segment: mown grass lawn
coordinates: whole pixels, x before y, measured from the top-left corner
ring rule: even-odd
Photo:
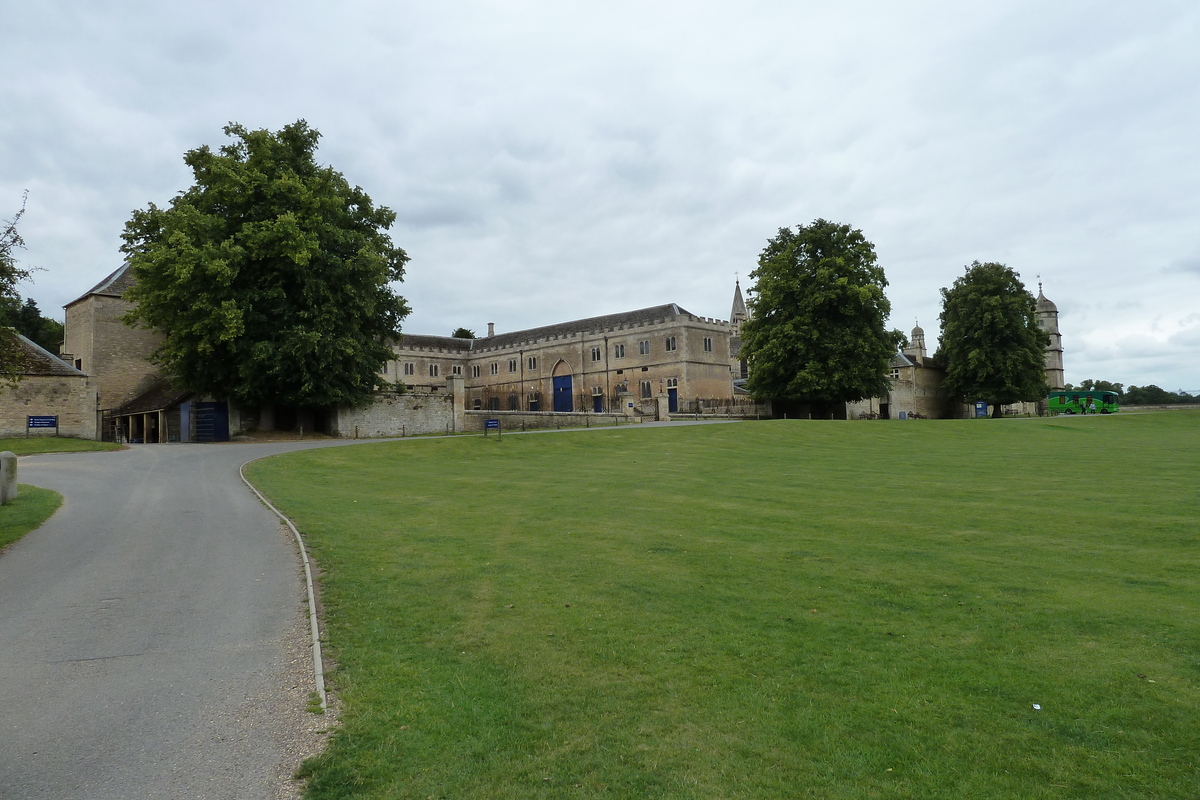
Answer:
[[[306,765],[311,797],[1007,798],[1195,797],[1200,791],[1200,412],[1068,419],[883,422],[774,422],[402,442],[290,454],[254,464],[249,474],[300,524],[322,570],[328,646],[339,665],[332,679],[342,703],[342,724],[326,753]]]
[[[45,453],[73,452],[108,451],[121,449],[121,445],[113,443],[67,437],[35,436],[26,437],[0,438],[0,452],[9,451],[14,452],[17,456]]]
[[[63,496],[51,490],[24,484],[19,484],[17,498],[9,503],[0,507],[0,548],[5,547],[41,525],[61,506]]]

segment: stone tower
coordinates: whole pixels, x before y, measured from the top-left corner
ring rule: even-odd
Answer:
[[[1051,391],[1061,390],[1065,387],[1064,374],[1063,349],[1058,324],[1058,313],[1056,305],[1044,296],[1041,283],[1039,280],[1039,294],[1036,300],[1035,313],[1037,324],[1050,338],[1045,351],[1045,367],[1046,379]]]
[[[918,324],[912,329],[909,344],[902,351],[905,355],[917,357],[924,360],[927,356],[925,341],[925,334],[922,328]]]

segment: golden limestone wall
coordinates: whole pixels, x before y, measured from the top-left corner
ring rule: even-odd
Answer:
[[[57,432],[52,428],[27,430],[27,416],[59,416],[57,435],[91,439],[97,439],[96,391],[91,379],[85,376],[24,376],[15,386],[0,385],[0,438],[20,436],[54,436]]]
[[[427,337],[413,337],[417,341],[395,346],[395,361],[389,362],[383,374],[391,381],[402,381],[415,390],[437,385],[457,369],[466,381],[466,409],[552,411],[554,376],[572,376],[572,406],[574,411],[595,411],[595,396],[601,397],[601,411],[616,410],[616,393],[626,386],[639,401],[646,392],[652,397],[675,387],[681,400],[732,398],[728,324],[719,321],[683,315],[599,330],[579,330],[526,339],[517,334],[496,338],[492,345],[487,337],[474,340],[470,352],[452,349],[453,341],[442,347]]]
[[[116,408],[149,388],[159,371],[148,359],[161,340],[162,336],[151,331],[131,327],[120,321],[121,316],[132,308],[132,304],[118,297],[99,295],[89,295],[66,307],[66,333],[63,352],[77,368],[93,377],[101,407],[107,409]]]

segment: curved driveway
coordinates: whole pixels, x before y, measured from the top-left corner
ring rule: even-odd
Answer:
[[[0,560],[0,798],[272,798],[279,790],[279,770],[287,754],[269,705],[286,662],[284,638],[304,616],[305,595],[293,542],[281,535],[279,522],[240,481],[237,465],[262,455],[341,442],[285,444],[149,445],[118,452],[31,456],[19,461],[19,481],[57,490],[65,496],[63,508],[42,527],[11,547]]]

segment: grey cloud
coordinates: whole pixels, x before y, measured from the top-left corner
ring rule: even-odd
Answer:
[[[1198,252],[1176,260],[1170,263],[1167,268],[1167,272],[1182,273],[1188,273],[1200,276],[1200,252]]]

